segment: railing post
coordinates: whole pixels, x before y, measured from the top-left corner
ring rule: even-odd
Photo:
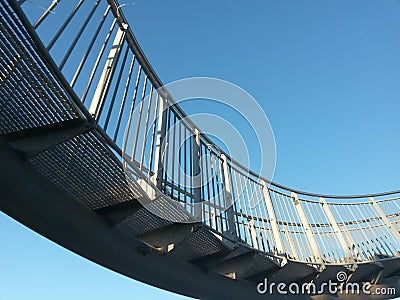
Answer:
[[[341,246],[348,258],[351,262],[352,263],[354,268],[358,267],[355,260],[359,255],[357,248],[353,249],[354,252],[356,257],[354,257],[352,252],[351,249],[351,245],[355,245],[351,238],[348,236],[342,233],[328,204],[324,198],[320,198],[320,202],[325,213],[332,227],[335,232]]]
[[[400,234],[396,229],[390,222],[387,217],[379,206],[377,202],[375,201],[373,197],[370,197],[369,200],[373,207],[378,213],[382,220],[389,229],[393,235],[397,240],[398,243],[400,243]]]
[[[282,241],[279,233],[279,229],[271,198],[269,192],[266,182],[261,180],[262,190],[267,210],[272,231],[274,237],[277,254],[284,254],[284,251]]]
[[[291,255],[292,253],[293,258],[299,260],[299,257],[297,249],[295,246],[294,241],[293,241],[291,233],[288,231],[286,227],[284,227],[285,235],[288,242],[289,246],[291,250]]]
[[[192,174],[193,181],[194,213],[195,220],[198,222],[202,221],[202,212],[203,210],[201,204],[202,201],[201,196],[201,181],[200,158],[200,135],[199,131],[196,127],[194,130],[194,135],[192,135],[192,156],[191,154],[192,160],[192,169],[193,173]]]
[[[156,186],[160,191],[162,188],[162,182],[164,175],[164,157],[166,154],[163,150],[163,145],[166,133],[167,109],[167,100],[163,98],[159,93],[158,96],[158,102],[159,100],[158,106],[156,130],[156,142],[154,158],[154,174],[150,179]]]
[[[252,242],[252,247],[256,249],[259,249],[257,237],[257,234],[254,223],[254,220],[250,219],[248,222],[249,232],[250,238]]]
[[[221,158],[223,169],[222,167],[223,172],[224,196],[224,201],[225,201],[224,205],[226,209],[226,215],[228,228],[227,232],[228,232],[229,237],[235,240],[237,239],[237,235],[235,223],[233,203],[232,190],[231,185],[230,174],[228,169],[228,165],[227,158],[225,154],[221,154],[220,160]]]
[[[96,119],[98,119],[100,115],[106,98],[108,93],[114,72],[116,68],[123,44],[126,32],[128,27],[127,24],[123,24],[122,27],[123,28],[119,27],[115,37],[106,62],[93,97],[91,104],[89,108],[89,113]]]
[[[319,251],[319,248],[312,231],[306,215],[304,211],[301,203],[296,193],[292,192],[291,196],[293,200],[298,214],[301,222],[303,226],[306,236],[310,244],[311,248],[311,250],[316,261],[316,262],[321,264],[321,269],[324,269],[325,267],[324,263]]]

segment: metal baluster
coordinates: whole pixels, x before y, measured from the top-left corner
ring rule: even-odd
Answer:
[[[125,64],[126,62],[129,51],[129,46],[127,46],[123,57],[122,62],[119,73],[117,77],[115,88],[110,102],[110,106],[108,110],[104,125],[104,130],[107,131],[108,126],[110,119],[114,106],[117,94],[119,90],[119,88],[123,73]]]
[[[47,47],[47,50],[50,51],[54,45],[55,43],[64,31],[81,6],[84,0],[80,0],[65,21],[49,43]],[[34,26],[35,28],[35,25]]]
[[[89,13],[83,24],[81,26],[79,30],[63,58],[60,64],[59,65],[59,69],[62,70],[71,54],[77,43],[81,37],[82,34],[86,28],[89,22],[93,16],[101,0],[97,0],[99,1],[96,1],[93,7]]]
[[[97,27],[95,32],[92,37],[91,41],[90,41],[86,50],[79,64],[71,81],[70,84],[72,88],[74,87],[79,76],[80,75],[83,68],[92,49],[101,29],[102,28],[110,10],[110,6],[108,5],[106,10],[102,18],[99,23],[98,27]],[[115,19],[109,32],[109,36],[115,24]]]
[[[39,28],[38,27],[47,17],[59,3],[62,0],[54,0],[50,5],[45,11],[33,25],[33,28],[35,29]],[[20,4],[20,5],[25,2],[25,0],[20,3]]]
[[[111,36],[116,24],[116,20],[115,18],[111,25],[109,32],[108,32],[97,57],[93,67],[87,83],[85,89],[81,98],[82,99],[82,103],[85,103],[86,98],[90,88],[96,72],[98,68],[101,59],[107,46]]]

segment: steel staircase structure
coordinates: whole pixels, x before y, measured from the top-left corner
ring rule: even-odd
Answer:
[[[124,275],[167,290],[200,299],[255,299],[268,297],[257,292],[257,284],[266,278],[271,282],[298,283],[335,281],[339,271],[347,274],[347,282],[371,282],[374,289],[381,287],[396,287],[396,295],[270,295],[274,299],[383,299],[400,295],[400,191],[377,194],[344,197],[313,194],[294,190],[269,181],[247,169],[218,148],[189,120],[179,123],[186,115],[165,88],[144,55],[121,10],[121,5],[115,0],[47,1],[49,5],[38,17],[31,9],[30,1],[0,0],[0,141],[1,161],[0,210],[47,238],[88,259]],[[134,136],[134,147],[129,154],[123,149],[124,131],[138,106],[140,113]],[[177,165],[186,173],[198,172],[207,183],[200,187],[186,182]],[[203,203],[203,222],[195,217],[194,203]],[[174,141],[184,146],[184,153],[178,159],[174,158]],[[158,118],[157,111],[172,103]],[[210,159],[201,161],[201,167],[198,155],[206,155]],[[153,207],[151,211],[143,206],[143,200]],[[148,137],[142,134],[143,129],[152,134]],[[153,94],[144,106],[144,98]],[[174,221],[177,216],[186,223]]]

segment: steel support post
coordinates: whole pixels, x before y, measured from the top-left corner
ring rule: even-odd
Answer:
[[[257,234],[254,223],[254,220],[250,219],[248,222],[249,231],[250,239],[251,239],[253,248],[261,250],[259,248],[257,237]]]
[[[387,217],[379,206],[377,202],[375,201],[373,197],[370,197],[369,200],[373,207],[378,213],[380,217],[390,231],[397,240],[397,243],[400,243],[400,234],[393,225],[388,219]]]
[[[167,100],[159,94],[158,98],[159,102],[158,104],[156,137],[156,144],[154,158],[154,174],[151,178],[151,181],[156,185],[159,190],[161,190],[164,176],[164,167],[165,147],[164,143],[166,132],[167,110]]]
[[[310,245],[315,261],[321,265],[321,266],[322,271],[325,267],[324,263],[319,251],[319,248],[312,231],[306,215],[304,211],[301,203],[296,193],[292,192],[291,196],[293,200],[298,214],[301,222],[303,226],[305,233]]]
[[[344,251],[346,255],[352,264],[354,269],[357,268],[356,260],[359,255],[358,250],[354,248],[352,253],[351,245],[355,245],[350,236],[343,234],[343,233],[340,229],[328,204],[324,198],[320,198],[320,202],[325,213],[339,241],[340,245]],[[354,253],[356,257],[353,256],[353,251]]]
[[[200,135],[199,130],[195,127],[194,133],[191,137],[192,141],[192,171],[193,171],[192,176],[193,181],[194,213],[195,220],[198,222],[202,222],[202,214],[203,208],[201,204],[201,184],[202,184],[201,180],[200,159]]]
[[[284,229],[286,238],[288,242],[289,246],[291,250],[292,255],[294,259],[299,260],[299,258],[300,258],[296,247],[292,238],[292,236],[290,232],[288,231],[286,227]]]
[[[93,97],[91,104],[89,108],[89,112],[97,121],[100,115],[111,84],[111,83],[118,61],[123,45],[124,40],[126,32],[128,27],[127,24],[123,24],[122,28],[119,27],[115,37],[106,62]]]
[[[267,185],[265,181],[261,181],[262,189],[263,194],[266,206],[269,219],[271,226],[272,232],[274,237],[276,250],[277,254],[284,254],[284,251],[282,241],[279,233],[279,229],[271,198],[269,192]]]
[[[222,154],[221,157],[223,174],[224,194],[224,199],[225,203],[224,204],[226,211],[227,224],[228,226],[227,232],[230,238],[234,240],[238,239],[237,238],[236,228],[235,224],[234,213],[233,201],[231,183],[230,176],[228,168],[227,158],[225,154]]]

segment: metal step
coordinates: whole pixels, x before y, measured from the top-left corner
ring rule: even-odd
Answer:
[[[382,260],[377,264],[382,268],[376,276],[378,276],[374,279],[379,283],[381,279],[392,277],[395,277],[400,275],[400,257],[395,257],[397,258],[385,259],[387,260]]]
[[[105,218],[110,224],[110,225],[114,226],[121,222],[130,216],[136,213],[141,209],[143,209],[142,205],[136,200],[131,200],[112,205],[94,210],[98,214]]]
[[[215,268],[220,264],[228,260],[248,253],[253,252],[253,250],[249,248],[239,244],[238,244],[236,245],[235,245],[233,251],[232,249],[228,249],[225,251],[219,253],[215,253],[198,259],[191,262],[194,264],[201,267],[206,270],[211,270]]]
[[[173,247],[168,254],[175,257],[182,259],[186,261],[194,261],[206,256],[213,254],[226,252],[229,248],[222,242],[222,237],[212,232],[204,227],[200,227],[181,242]]]
[[[316,268],[307,264],[299,262],[289,261],[283,267],[262,271],[257,274],[247,277],[246,279],[256,282],[262,282],[266,279],[270,282],[274,282],[278,283],[283,282],[288,284],[294,282],[298,282],[311,281],[319,273]]]
[[[195,224],[177,224],[175,223],[157,230],[144,233],[137,236],[139,239],[148,244],[158,248],[165,247],[171,245],[176,245],[178,244],[190,236],[195,231],[202,225],[197,223]]]
[[[377,262],[370,262],[366,263],[359,263],[357,268],[349,277],[348,281],[351,282],[367,282],[367,281],[371,282],[375,280],[379,273],[382,269],[382,266]]]
[[[247,253],[224,261],[217,265],[214,269],[212,270],[224,275],[229,275],[236,279],[240,279],[250,277],[256,274],[263,272],[268,272],[276,270],[280,268],[280,266],[269,258],[262,254],[252,251]]]

